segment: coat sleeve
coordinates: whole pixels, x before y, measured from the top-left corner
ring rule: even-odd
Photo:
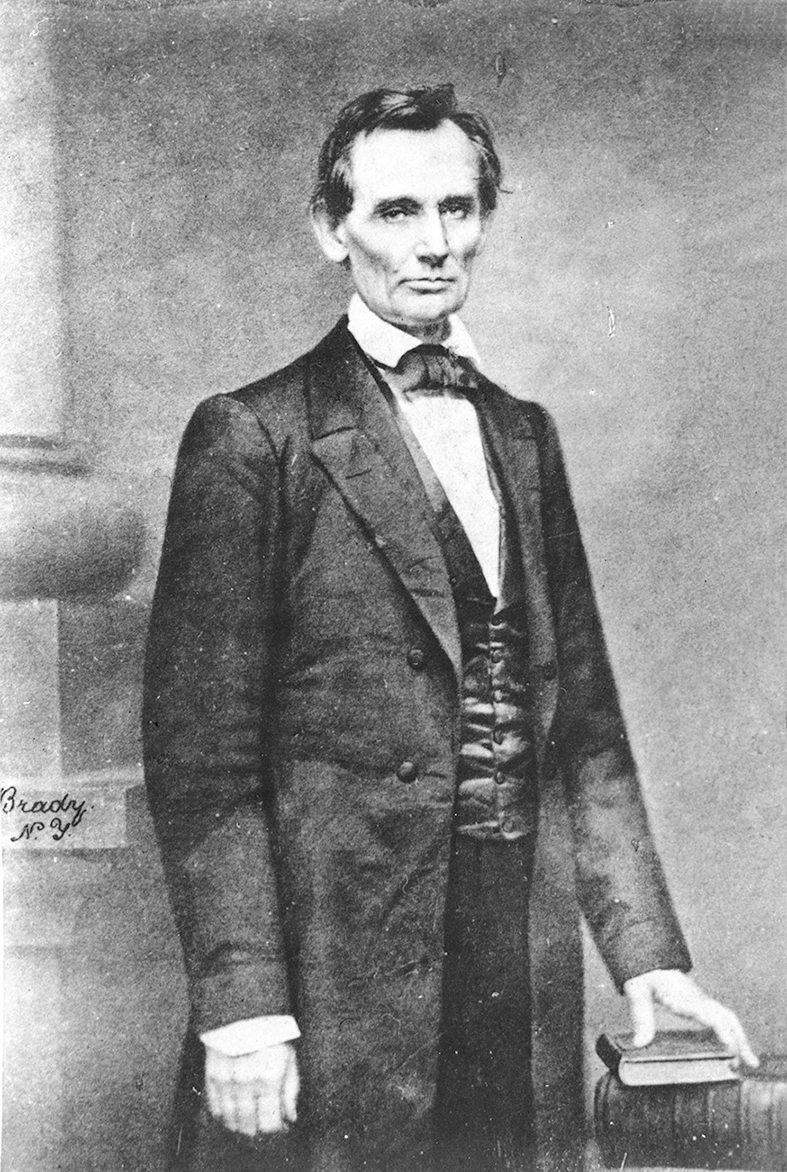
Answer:
[[[254,411],[230,397],[218,396],[200,405],[185,432],[177,462],[147,648],[143,716],[146,785],[185,955],[193,1008],[193,1025],[198,1033],[249,1017],[291,1013],[280,927],[274,864],[267,814],[270,786],[266,749],[270,718],[277,612],[276,566],[281,527],[279,480],[275,452]]]
[[[560,690],[550,750],[555,754],[564,779],[574,838],[578,900],[596,943],[619,989],[632,976],[654,969],[676,968],[687,971],[692,964],[675,914],[652,837],[605,646],[588,566],[554,425],[544,411],[541,422],[544,532],[558,650]]]

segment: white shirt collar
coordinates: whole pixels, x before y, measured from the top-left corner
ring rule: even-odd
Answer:
[[[358,293],[354,293],[348,309],[348,328],[364,352],[379,364],[394,368],[405,353],[421,344],[420,339],[382,319],[367,306]],[[448,318],[449,332],[442,344],[460,356],[470,359],[480,368],[480,358],[467,329],[455,313]]]

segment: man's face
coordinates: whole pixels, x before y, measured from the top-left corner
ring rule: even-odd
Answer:
[[[467,295],[472,265],[483,244],[489,218],[481,213],[478,189],[478,158],[469,138],[453,123],[448,120],[432,131],[378,130],[356,140],[351,153],[351,179],[354,198],[350,213],[334,228],[317,224],[319,240],[330,259],[347,261],[358,293],[370,309],[386,320],[426,340],[438,340],[444,334],[446,317],[461,307]]]

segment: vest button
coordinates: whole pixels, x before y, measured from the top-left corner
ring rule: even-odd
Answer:
[[[505,775],[499,770],[494,773],[494,780],[497,785],[503,785],[505,782]]]
[[[503,650],[499,648],[496,648],[491,651],[491,658],[492,662],[497,663],[501,662],[504,658],[504,654]]]
[[[407,663],[412,669],[418,671],[423,669],[426,663],[426,655],[422,648],[418,647],[412,647],[407,654]]]
[[[493,698],[495,702],[500,703],[504,700],[505,696],[505,692],[501,689],[498,688],[493,690]]]
[[[493,732],[493,739],[496,744],[501,744],[505,738],[505,734],[504,730],[500,728],[496,728]]]
[[[543,678],[548,681],[553,680],[557,677],[557,665],[555,661],[549,661],[543,665],[542,664],[541,670]]]
[[[397,778],[404,783],[409,784],[413,782],[417,779],[417,767],[415,763],[411,761],[403,761],[397,770]]]

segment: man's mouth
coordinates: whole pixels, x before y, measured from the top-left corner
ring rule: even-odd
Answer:
[[[417,291],[432,292],[439,291],[448,287],[453,283],[452,278],[442,277],[418,277],[405,280],[405,284]]]

